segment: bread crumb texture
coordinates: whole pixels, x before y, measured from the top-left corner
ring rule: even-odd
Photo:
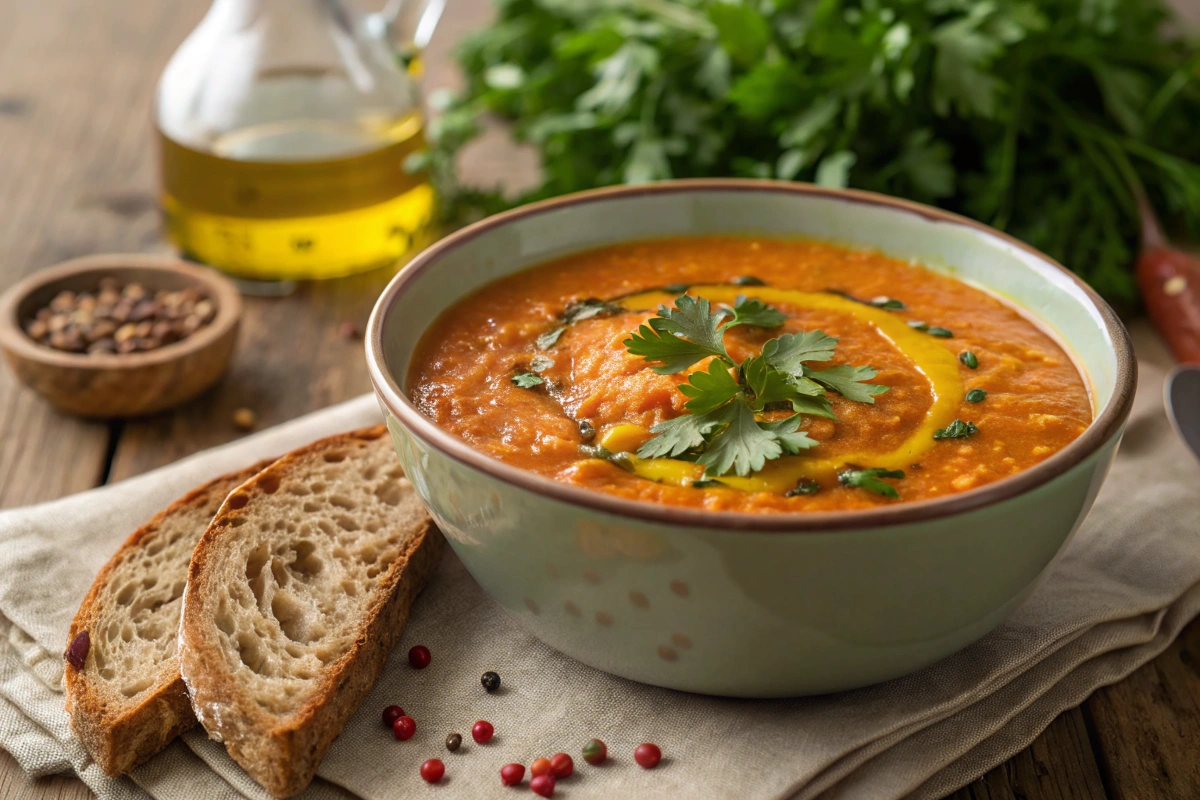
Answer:
[[[285,715],[298,709],[321,691],[319,674],[349,651],[360,631],[361,621],[387,597],[379,581],[397,577],[388,567],[414,547],[426,516],[385,435],[369,441],[351,439],[292,462],[286,470],[269,470],[229,499],[218,524],[223,524],[221,547],[213,547],[205,578],[209,589],[224,587],[219,593],[205,593],[212,612],[212,621],[228,670],[259,707],[270,714]]]

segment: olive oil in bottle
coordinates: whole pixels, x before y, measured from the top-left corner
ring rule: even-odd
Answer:
[[[413,111],[396,122],[347,124],[318,120],[270,123],[248,127],[217,137],[205,151],[176,142],[160,132],[164,208],[170,238],[185,255],[242,278],[262,280],[333,278],[393,263],[402,258],[427,231],[434,208],[434,193],[425,176],[405,170],[406,158],[424,147],[420,116]]]
[[[384,12],[364,17],[355,14],[343,0],[214,0],[207,15],[173,55],[159,81],[156,107],[163,203],[170,238],[185,255],[241,278],[266,283],[337,277],[394,263],[420,245],[434,210],[434,193],[426,177],[407,168],[425,146],[420,99],[413,73],[402,65],[398,45],[418,54],[435,26],[445,0],[390,0]],[[246,290],[274,291],[249,281]]]

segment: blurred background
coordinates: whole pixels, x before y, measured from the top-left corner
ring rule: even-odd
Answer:
[[[1189,32],[1200,28],[1200,0],[845,0],[448,0],[394,5],[385,18],[371,2],[323,0],[0,0],[0,292],[56,262],[96,253],[182,253],[229,274],[245,294],[240,337],[227,373],[213,388],[173,410],[140,418],[92,421],[59,414],[6,371],[0,372],[0,508],[35,503],[115,481],[370,390],[359,335],[379,290],[411,254],[446,230],[522,202],[602,185],[713,174],[804,181],[882,191],[953,209],[1025,238],[1079,273],[1131,321],[1145,314],[1135,268],[1148,208],[1179,243],[1200,238],[1200,58]],[[1070,762],[1078,752],[1083,719],[1077,711],[1061,717],[1033,747],[1052,763]],[[1165,749],[1129,762],[1133,770],[1195,775],[1194,751]],[[87,796],[80,783],[64,780],[30,788],[31,796]],[[0,791],[25,780],[0,753]],[[1195,713],[1187,724],[1162,719],[1152,730],[1200,731]]]

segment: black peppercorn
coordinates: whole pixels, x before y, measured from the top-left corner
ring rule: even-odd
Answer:
[[[462,739],[461,735],[457,733],[451,733],[446,738],[445,743],[448,750],[452,752],[457,751],[461,745]]]
[[[491,692],[495,692],[499,687],[501,683],[500,675],[493,671],[488,671],[483,674],[481,678],[481,682],[486,691]]]

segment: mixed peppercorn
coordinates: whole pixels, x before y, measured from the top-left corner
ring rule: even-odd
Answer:
[[[119,284],[114,278],[104,278],[95,292],[61,291],[44,307],[36,311],[33,318],[24,323],[25,332],[38,343],[64,352],[94,354],[124,354],[148,351],[182,340],[213,321],[217,310],[213,301],[196,288],[150,291],[138,283]]]
[[[542,797],[552,797],[558,781],[571,777],[575,770],[574,760],[568,753],[559,752],[548,758],[540,757],[533,760],[529,767],[531,791]],[[391,728],[396,739],[402,741],[412,738],[416,731],[416,723],[399,705],[389,705],[383,709],[382,720],[385,727]],[[662,761],[662,750],[653,743],[643,743],[634,750],[634,761],[644,769],[652,769]],[[591,765],[602,765],[607,758],[607,746],[600,739],[591,739],[581,748],[584,761]],[[521,785],[527,768],[522,763],[506,763],[499,770],[501,785],[508,787]],[[433,757],[420,765],[420,776],[428,783],[435,784],[441,781],[447,772],[444,762]],[[472,727],[471,736],[477,744],[486,744],[493,739],[495,732],[494,724],[485,720],[477,720]],[[423,669],[431,663],[431,654],[427,646],[417,645],[410,649],[408,656],[410,664],[414,669]],[[500,676],[493,670],[482,674],[481,684],[488,693],[496,692],[501,682]],[[461,748],[462,736],[458,733],[450,733],[445,740],[447,751],[456,752]]]

